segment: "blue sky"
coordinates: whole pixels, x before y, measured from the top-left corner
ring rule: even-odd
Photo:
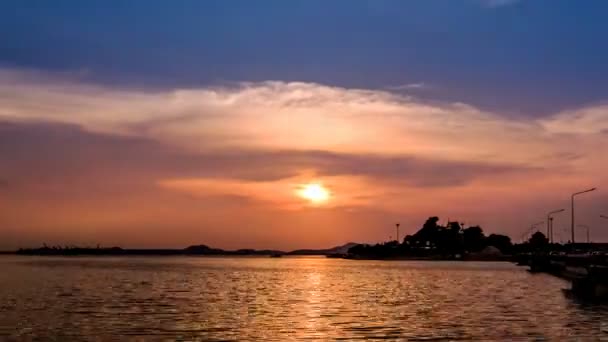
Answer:
[[[271,80],[312,82],[354,88],[376,89],[422,83],[426,87],[406,90],[412,95],[430,100],[463,102],[509,115],[542,116],[558,111],[603,101],[608,90],[608,45],[604,42],[608,29],[608,1],[531,0],[509,1],[483,0],[423,0],[418,1],[370,0],[245,1],[241,0],[177,1],[38,1],[8,0],[0,2],[0,64],[6,67],[21,67],[54,71],[85,72],[86,78],[102,83],[151,87],[196,86],[235,81],[256,81]]]

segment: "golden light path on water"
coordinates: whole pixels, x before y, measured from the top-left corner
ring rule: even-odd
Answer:
[[[603,324],[608,316],[606,305],[585,305],[563,295],[562,289],[569,285],[561,279],[547,275],[532,274],[510,263],[490,262],[448,262],[348,260],[322,257],[244,258],[237,257],[121,258],[49,258],[8,256],[0,260],[0,294],[0,340],[121,340],[126,336],[138,340],[268,341],[333,340],[408,340],[524,341],[528,340],[587,341],[604,339]]]

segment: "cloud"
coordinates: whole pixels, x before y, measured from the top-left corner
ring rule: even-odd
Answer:
[[[483,5],[489,7],[494,8],[512,5],[516,4],[522,1],[523,0],[481,0]]]
[[[354,172],[374,169],[375,173],[387,172],[387,163],[405,170],[415,163],[416,171],[432,161],[458,165],[450,178],[427,177],[424,181],[414,176],[413,184],[431,183],[448,184],[473,165],[503,165],[542,169],[546,162],[558,163],[559,170],[581,169],[590,163],[601,164],[604,160],[588,152],[606,143],[608,137],[601,133],[608,129],[608,116],[603,105],[561,112],[543,119],[509,118],[460,103],[431,103],[411,97],[383,91],[334,87],[311,83],[269,81],[257,83],[241,83],[234,86],[167,90],[122,89],[82,83],[70,77],[0,69],[0,119],[9,122],[45,122],[67,124],[103,136],[121,137],[133,144],[158,144],[158,150],[168,151],[189,160],[193,154],[205,154],[218,165],[226,165],[223,174],[237,174],[241,177],[270,178],[288,177],[284,170],[301,168],[292,161],[306,159],[322,164],[328,164],[328,160],[340,161]],[[285,161],[282,168],[274,168],[257,157],[256,151],[273,154],[273,161]],[[257,162],[262,172],[255,174],[248,168],[241,168],[237,162],[244,154],[252,164]],[[555,159],[555,155],[578,155],[576,159],[569,158]],[[28,141],[37,141],[32,135]]]
[[[608,128],[608,105],[603,104],[592,106],[560,112],[551,117],[541,120],[542,124],[547,131],[558,134],[581,134],[585,135],[594,134],[603,134]]]
[[[387,90],[403,91],[406,90],[419,90],[428,89],[431,87],[427,84],[422,82],[417,82],[419,83],[412,83],[404,84],[393,86],[386,87]]]
[[[11,163],[3,167],[3,171],[16,179],[28,178],[32,182],[48,179],[74,182],[75,178],[88,176],[97,179],[97,183],[118,181],[121,177],[132,176],[134,180],[172,178],[194,178],[227,179],[255,182],[276,181],[297,176],[306,173],[319,177],[326,176],[345,176],[364,177],[377,182],[399,182],[415,187],[457,186],[471,182],[479,178],[502,177],[507,174],[533,172],[532,168],[519,165],[497,164],[481,162],[438,160],[405,155],[393,155],[342,153],[327,151],[301,150],[273,150],[238,148],[227,150],[188,152],[168,146],[147,138],[129,137],[87,132],[74,125],[51,123],[16,123],[0,122],[0,154]]]
[[[511,118],[461,103],[436,103],[386,91],[342,88],[313,83],[271,81],[255,83],[240,83],[233,86],[159,90],[119,88],[82,83],[68,75],[46,75],[3,70],[0,79],[0,179],[11,180],[11,208],[4,202],[5,214],[16,215],[15,225],[35,220],[30,210],[45,210],[47,202],[65,209],[39,216],[39,220],[63,214],[63,223],[71,223],[75,205],[83,219],[96,218],[95,224],[119,226],[128,223],[143,225],[138,216],[154,221],[164,212],[166,223],[188,216],[190,226],[199,226],[199,211],[214,217],[213,224],[223,228],[229,208],[246,218],[259,210],[302,209],[303,202],[292,194],[294,187],[310,181],[320,181],[332,191],[332,210],[343,208],[381,212],[377,217],[413,216],[417,218],[450,210],[446,215],[474,218],[478,223],[493,222],[496,216],[504,217],[504,228],[514,231],[525,221],[532,222],[555,198],[576,190],[582,183],[604,188],[607,183],[608,156],[601,152],[608,143],[608,118],[602,105],[567,110],[541,119]],[[267,223],[265,218],[258,221],[261,228]],[[335,225],[328,217],[327,227]],[[45,220],[35,224],[45,226]]]
[[[528,149],[548,149],[548,142],[538,139],[539,123],[532,121],[518,121],[506,119],[495,113],[484,112],[462,103],[430,103],[388,92],[362,89],[348,89],[311,83],[283,82],[242,83],[234,87],[214,87],[157,91],[110,88],[62,79],[53,83],[43,76],[39,83],[29,74],[20,78],[18,72],[0,72],[0,118],[10,121],[43,121],[75,124],[89,131],[118,135],[144,137],[184,149],[199,151],[247,146],[253,149],[322,150],[346,153],[406,154],[435,159],[469,160],[482,157],[494,162],[527,162],[537,160],[537,156],[529,156]]]

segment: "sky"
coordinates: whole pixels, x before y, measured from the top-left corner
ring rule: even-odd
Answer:
[[[127,1],[5,0],[0,7],[0,249],[60,244],[136,247],[182,247],[200,243],[222,248],[323,248],[350,242],[381,242],[395,236],[394,225],[401,222],[401,235],[414,233],[430,215],[480,226],[488,233],[508,234],[517,242],[533,222],[545,221],[549,211],[565,208],[555,219],[556,241],[569,239],[571,193],[593,187],[599,190],[576,197],[576,224],[590,225],[592,240],[608,241],[608,199],[608,59],[606,1],[530,0],[292,0]],[[321,199],[305,195],[321,188]],[[585,240],[585,231],[577,228],[577,241]]]

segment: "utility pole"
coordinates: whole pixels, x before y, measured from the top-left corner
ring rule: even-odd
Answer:
[[[583,228],[587,229],[586,230],[586,234],[587,242],[589,245],[590,241],[590,227],[587,225],[580,224],[576,226]]]
[[[549,212],[547,215],[547,238],[549,239],[550,243],[553,243],[553,219],[552,215],[558,213],[562,212],[566,209],[559,209]]]
[[[400,223],[396,223],[396,233],[397,241],[399,244],[399,231]]]

